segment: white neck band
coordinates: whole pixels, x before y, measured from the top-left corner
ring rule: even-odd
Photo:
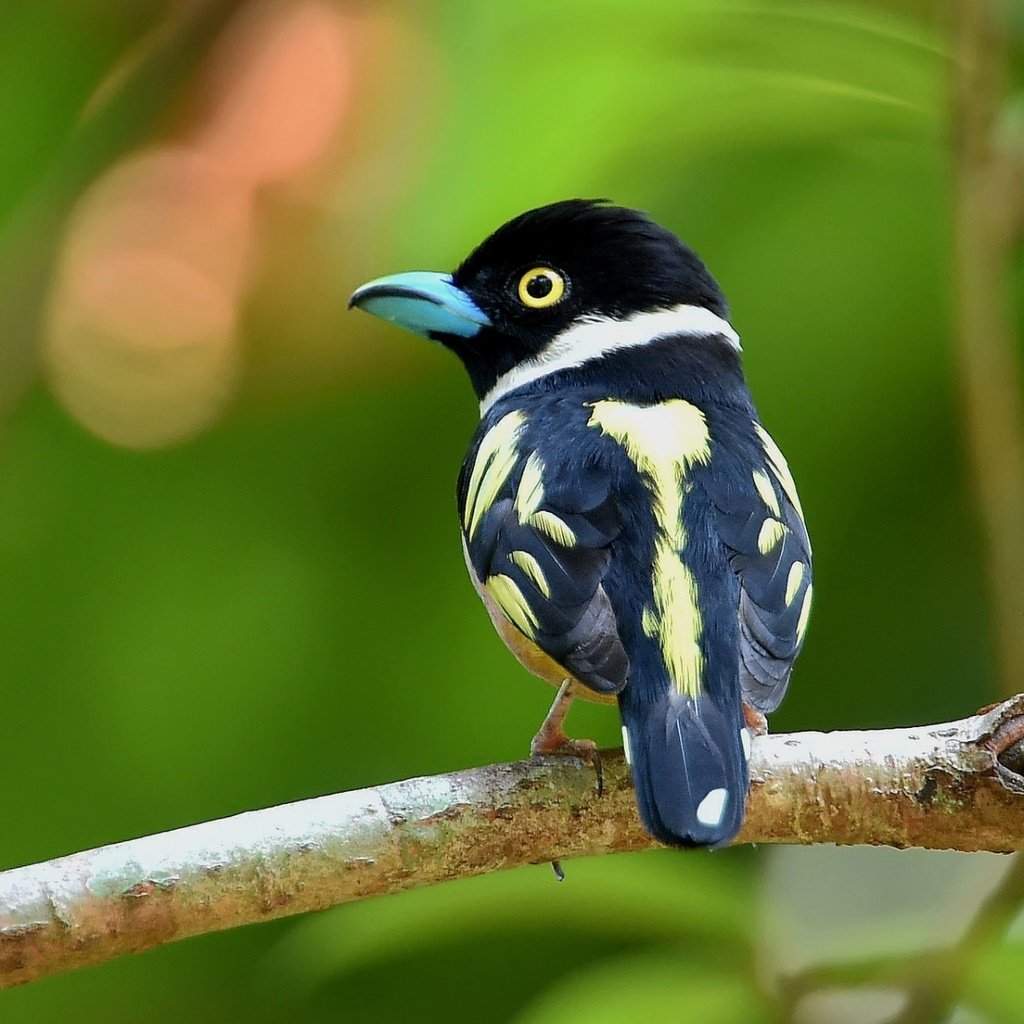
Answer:
[[[536,355],[511,369],[501,376],[480,402],[481,415],[485,415],[494,403],[508,393],[526,384],[561,370],[578,366],[620,349],[643,346],[663,338],[677,335],[695,337],[721,336],[735,350],[740,351],[740,339],[727,321],[705,308],[691,305],[680,305],[669,309],[639,313],[623,320],[608,318],[584,318],[575,322],[554,338]]]

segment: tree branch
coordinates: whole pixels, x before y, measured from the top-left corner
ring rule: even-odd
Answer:
[[[0,986],[9,986],[198,934],[327,907],[367,897],[532,863],[655,846],[639,827],[628,770],[619,751],[602,753],[603,788],[599,794],[594,767],[574,759],[537,759],[412,780],[265,809],[89,851],[0,874]],[[1024,848],[1024,694],[974,717],[938,726],[859,732],[781,734],[759,738],[753,746],[751,796],[740,842],[867,844],[1007,852]]]

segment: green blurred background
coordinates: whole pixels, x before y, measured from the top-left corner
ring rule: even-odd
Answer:
[[[795,3],[652,0],[224,3],[2,0],[0,13],[0,619],[3,670],[0,868],[302,797],[523,756],[552,695],[506,654],[464,576],[453,481],[477,412],[467,381],[448,354],[344,309],[348,293],[367,278],[404,269],[448,269],[499,222],[531,206],[569,196],[603,196],[646,209],[700,251],[730,298],[758,408],[794,467],[816,550],[816,606],[805,651],[773,730],[876,727],[959,718],[998,698],[978,513],[969,482],[954,359],[947,11],[924,0]],[[759,848],[690,855],[662,852],[568,864],[563,885],[543,865],[195,940],[0,994],[3,1022],[423,1021],[470,1022],[881,1020],[899,1006],[899,993],[842,993],[851,1004],[786,1003],[775,982],[826,951],[832,961],[954,940],[1005,863],[995,857]],[[1024,1005],[1007,980],[1024,967],[1024,943],[1013,938],[974,963],[964,989],[972,1020],[1024,1020]],[[569,731],[618,744],[614,712],[578,707]],[[1008,22],[1020,41],[1024,18],[1015,7]]]

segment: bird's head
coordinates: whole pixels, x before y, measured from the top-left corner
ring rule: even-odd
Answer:
[[[727,308],[720,289],[697,255],[669,232],[638,211],[597,201],[573,199],[530,210],[503,225],[485,240],[451,274],[415,271],[373,280],[353,293],[350,304],[447,346],[463,361],[479,398],[484,401],[509,375],[536,377],[562,366],[577,365],[610,349],[674,334],[720,337],[736,348],[739,342],[726,321]]]

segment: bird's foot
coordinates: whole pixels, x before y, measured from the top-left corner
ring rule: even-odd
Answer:
[[[571,756],[589,760],[596,754],[597,749],[595,741],[587,739],[572,739],[566,736],[561,728],[548,730],[542,727],[531,741],[530,750],[532,756]]]
[[[588,739],[572,739],[566,736],[560,725],[549,729],[546,721],[530,743],[531,756],[554,756],[578,758],[591,764],[595,770],[598,796],[603,795],[603,767],[600,753],[595,742]]]
[[[596,773],[598,797],[603,794],[603,767],[596,743],[587,739],[571,739],[565,735],[564,722],[573,698],[574,684],[573,679],[565,679],[561,685],[550,709],[543,723],[531,742],[531,756],[561,756],[576,757],[592,764]]]

